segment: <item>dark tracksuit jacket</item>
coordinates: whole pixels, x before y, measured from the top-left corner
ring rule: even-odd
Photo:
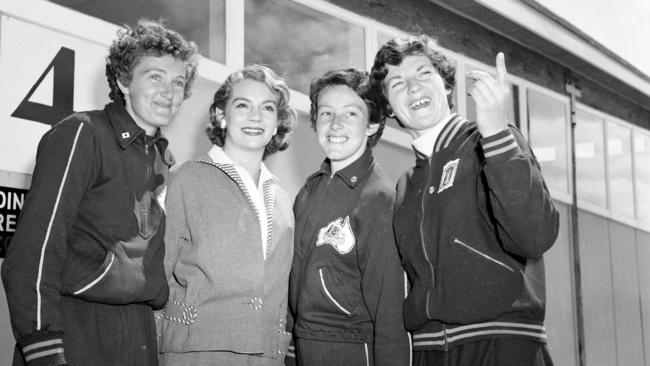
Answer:
[[[7,296],[13,330],[22,354],[16,353],[14,364],[42,365],[81,364],[153,365],[157,363],[155,329],[152,308],[163,307],[169,297],[163,264],[164,211],[155,198],[163,187],[168,168],[174,162],[167,149],[167,140],[158,133],[153,137],[147,137],[121,104],[110,103],[104,110],[76,113],[58,123],[44,135],[39,144],[32,183],[19,219],[17,229],[2,267],[2,277]],[[110,325],[110,329],[94,329],[102,324]],[[141,334],[143,339],[134,340],[133,334]],[[119,337],[125,338],[124,344],[118,343]],[[152,339],[147,336],[153,328]]]
[[[307,178],[306,183],[297,196],[294,205],[296,221],[294,258],[290,279],[290,304],[295,323],[294,330],[296,337],[320,341],[367,343],[375,347],[370,349],[376,365],[408,365],[410,353],[407,334],[403,326],[402,307],[404,296],[404,275],[400,264],[391,224],[394,204],[394,191],[384,173],[374,162],[371,150],[367,150],[359,159],[330,177],[330,165],[327,159],[319,171]]]
[[[540,168],[530,148],[518,130],[513,127],[483,139],[476,125],[455,114],[443,128],[435,143],[431,158],[418,158],[415,166],[399,181],[394,224],[398,247],[412,286],[404,306],[406,328],[413,332],[413,350],[447,350],[464,342],[497,337],[518,337],[545,342],[546,336],[543,324],[545,309],[545,284],[542,254],[552,246],[558,234],[559,218],[541,175]]]

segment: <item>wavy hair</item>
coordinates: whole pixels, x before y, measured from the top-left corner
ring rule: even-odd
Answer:
[[[230,74],[215,93],[212,103],[209,108],[210,120],[210,124],[206,130],[208,137],[212,143],[223,148],[225,142],[227,127],[222,127],[222,121],[225,117],[224,112],[226,104],[232,93],[233,87],[236,83],[246,79],[260,82],[266,85],[278,99],[277,104],[278,124],[276,133],[272,138],[270,142],[266,145],[263,159],[276,152],[284,150],[289,146],[289,140],[295,126],[297,115],[293,108],[289,105],[290,93],[289,88],[285,81],[280,77],[271,69],[262,65],[253,64],[247,66],[243,69]]]
[[[196,78],[197,68],[198,48],[194,42],[186,40],[178,33],[164,26],[161,21],[154,21],[146,19],[139,19],[134,29],[125,24],[125,28],[118,31],[118,38],[114,40],[109,49],[109,53],[106,59],[106,65],[105,72],[110,89],[109,96],[112,101],[124,103],[124,96],[118,85],[118,81],[127,86],[132,82],[133,71],[143,56],[153,56],[160,57],[169,55],[186,63],[186,82],[184,92],[184,100],[191,96],[191,88]]]

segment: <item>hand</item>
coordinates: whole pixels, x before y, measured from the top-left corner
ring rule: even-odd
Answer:
[[[511,100],[511,90],[507,80],[507,72],[503,53],[499,52],[496,58],[496,79],[486,72],[480,71],[471,71],[466,76],[476,81],[470,89],[468,94],[473,98],[476,104],[476,116],[479,131],[484,138],[495,134],[507,128],[508,107]]]

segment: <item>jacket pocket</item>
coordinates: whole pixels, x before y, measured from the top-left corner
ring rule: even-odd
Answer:
[[[515,272],[515,270],[510,266],[501,261],[498,260],[482,252],[463,242],[456,238],[452,242],[485,259],[492,262],[493,263],[500,266],[505,269],[509,270],[511,272]]]
[[[318,268],[321,289],[328,300],[340,311],[349,317],[352,316],[352,311],[347,306],[343,306],[333,295],[329,289],[326,280],[325,272],[323,268]]]
[[[513,260],[509,259],[507,253],[499,252],[498,243],[484,243],[480,247],[454,237],[439,247],[436,271],[436,281],[426,305],[429,319],[438,319],[448,323],[455,323],[464,324],[490,320],[494,319],[514,309],[514,303],[521,294],[523,283],[522,272]],[[486,251],[490,248],[494,248],[494,252]]]
[[[144,261],[145,252],[149,250],[155,250],[155,248],[149,248],[149,239],[143,239],[139,234],[127,242],[120,241],[107,250],[105,258],[99,269],[93,274],[73,285],[71,291],[74,296],[85,300],[117,305],[138,302],[149,301],[150,294],[163,294],[165,302],[167,298],[167,291],[162,288],[152,288],[165,286],[164,277],[154,279],[151,283],[147,283]]]

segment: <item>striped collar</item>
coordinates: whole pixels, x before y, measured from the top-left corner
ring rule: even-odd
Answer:
[[[208,154],[213,161],[215,163],[223,165],[230,165],[234,166],[236,165],[228,155],[224,152],[222,148],[217,145],[213,145]],[[277,179],[268,169],[262,161],[260,167],[260,173],[259,180],[256,185],[261,186],[265,181],[270,180],[277,181]]]
[[[454,113],[449,116],[448,120],[443,123],[438,123],[434,128],[423,135],[413,140],[412,145],[417,155],[426,158],[430,158],[433,153],[439,151],[444,148],[448,147],[450,143],[467,120],[458,114]]]

